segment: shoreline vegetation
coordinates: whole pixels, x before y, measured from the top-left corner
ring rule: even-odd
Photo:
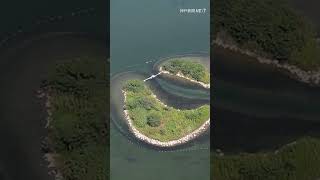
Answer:
[[[249,153],[244,153],[237,155],[225,155],[220,151],[213,152],[213,158],[211,159],[212,167],[212,171],[215,179],[227,180],[231,179],[238,180],[257,179],[266,180],[271,179],[288,180],[297,179],[312,180],[320,177],[320,140],[317,138],[305,137],[282,147],[274,152],[258,153],[251,154]]]
[[[50,72],[49,78],[44,81],[38,96],[40,98],[45,98],[45,106],[48,114],[46,127],[48,131],[47,141],[43,143],[46,145],[44,158],[49,162],[48,167],[55,176],[57,180],[64,179],[77,179],[81,180],[94,179],[106,179],[109,175],[107,169],[107,155],[106,148],[108,145],[108,125],[107,120],[108,116],[105,110],[107,107],[107,93],[105,90],[107,85],[106,74],[106,64],[100,56],[93,58],[83,58],[75,60],[67,61],[57,64]]]
[[[215,3],[216,9],[213,13],[213,19],[215,19],[212,24],[214,28],[212,45],[216,45],[232,51],[247,55],[256,59],[259,63],[272,65],[287,72],[293,77],[299,81],[313,85],[320,85],[320,46],[316,37],[316,31],[313,25],[305,18],[289,5],[287,1],[265,0],[260,1],[250,0],[228,0],[226,1],[220,0]]]
[[[221,47],[237,53],[243,54],[252,57],[262,64],[271,65],[287,73],[293,78],[301,82],[316,86],[320,86],[320,46],[314,26],[296,10],[292,8],[287,0],[263,0],[259,1],[253,0],[215,0],[215,10],[211,11],[213,32],[211,41],[211,45]],[[302,137],[294,142],[283,146],[279,149],[273,152],[268,151],[264,152],[251,153],[241,152],[234,154],[225,154],[220,150],[212,151],[212,156],[211,161],[212,165],[213,179],[228,180],[244,180],[253,179],[270,180],[278,179],[285,180],[300,179],[311,180],[320,178],[320,141],[319,137]]]
[[[198,62],[193,62],[191,61],[187,58],[173,58],[175,59],[170,59],[159,66],[159,67],[158,71],[163,74],[166,74],[176,76],[184,79],[197,84],[207,89],[210,89],[210,73],[204,66],[204,65]]]
[[[122,90],[124,97],[124,115],[130,130],[133,133],[135,137],[144,142],[159,147],[171,147],[183,144],[196,138],[208,130],[210,126],[210,107],[206,105],[200,107],[192,110],[182,110],[173,108],[166,105],[158,99],[144,83],[143,81],[137,80],[128,80],[125,84]]]
[[[306,83],[311,85],[315,85],[319,86],[320,84],[320,69],[318,70],[304,70],[300,68],[296,65],[294,65],[287,63],[282,63],[278,60],[274,59],[269,59],[255,53],[249,50],[240,48],[240,47],[234,44],[230,43],[229,43],[218,37],[213,42],[213,44],[223,48],[226,49],[243,54],[256,59],[258,63],[264,64],[271,65],[277,68],[284,70],[289,73],[290,76],[295,79],[301,82]]]

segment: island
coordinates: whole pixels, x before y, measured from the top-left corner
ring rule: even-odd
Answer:
[[[204,105],[194,109],[179,109],[168,106],[162,102],[157,97],[145,83],[144,81],[137,79],[132,79],[125,82],[122,90],[123,92],[125,105],[124,106],[124,112],[129,128],[136,138],[149,144],[160,147],[170,147],[183,144],[199,136],[209,128],[210,124],[210,105]]]
[[[195,57],[178,57],[180,58],[175,58],[169,59],[162,63],[159,67],[159,72],[163,74],[167,74],[179,77],[200,85],[205,88],[209,89],[210,87],[210,72],[201,61],[195,61],[198,59]]]

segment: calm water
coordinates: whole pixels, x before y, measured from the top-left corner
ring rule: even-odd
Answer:
[[[302,136],[309,135],[313,135],[318,136],[320,131],[320,88],[310,87],[304,84],[291,79],[285,74],[269,66],[257,64],[254,59],[225,50],[218,48],[214,48],[214,67],[213,71],[215,84],[213,105],[216,113],[213,113],[215,123],[213,131],[212,146],[215,149],[221,149],[227,152],[247,151],[252,152],[261,151],[276,148],[282,145],[293,141]]]
[[[49,67],[55,62],[66,59],[75,58],[82,56],[108,56],[105,40],[105,36],[107,29],[105,26],[106,19],[99,9],[103,7],[101,4],[94,4],[87,1],[55,1],[50,3],[37,0],[32,0],[27,2],[17,1],[5,1],[1,6],[0,17],[2,25],[0,32],[0,63],[1,67],[0,76],[0,95],[1,99],[0,106],[0,138],[1,142],[0,157],[0,180],[43,180],[52,179],[48,174],[48,170],[40,152],[40,144],[41,138],[46,133],[44,127],[46,114],[42,105],[36,97],[36,91],[40,86],[41,81],[46,78]],[[88,36],[78,35],[66,35],[50,33],[51,32],[82,32],[92,34]],[[80,9],[87,9],[94,8],[89,11],[80,11]]]
[[[135,71],[142,73],[146,76],[151,74],[154,63],[163,57],[198,52],[209,53],[209,14],[179,14],[179,8],[208,8],[210,3],[206,0],[195,1],[185,0],[164,0],[160,1],[150,0],[131,1],[119,0],[113,0],[111,3],[111,72],[114,77],[118,72]],[[204,142],[206,146],[196,145],[169,152],[163,152],[143,146],[131,140],[121,133],[118,127],[113,123],[111,127],[111,180],[118,180],[128,179],[155,180],[180,180],[209,179],[210,169],[209,160],[210,152],[208,148],[208,142]],[[159,84],[167,89],[167,91],[183,94],[189,97],[197,96],[197,99],[202,96],[205,102],[205,92],[196,92],[196,90],[180,88],[179,86],[160,80]],[[114,121],[121,122],[120,118],[112,116]],[[113,83],[111,83],[111,97],[113,87]],[[180,90],[185,90],[185,92],[181,93]],[[121,100],[116,97],[117,101]],[[140,73],[132,73],[136,75]]]

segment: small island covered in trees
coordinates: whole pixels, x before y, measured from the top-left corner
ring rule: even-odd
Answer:
[[[152,91],[152,83],[145,82],[154,78],[159,75],[174,77],[178,81],[188,82],[194,85],[203,87],[209,90],[210,86],[210,76],[209,69],[207,69],[202,61],[209,60],[201,57],[179,57],[166,59],[155,66],[158,71],[158,75],[154,75],[144,80],[141,78],[129,78],[125,80],[121,86],[122,93],[124,97],[124,103],[123,110],[126,123],[128,126],[131,133],[138,139],[148,144],[158,147],[171,147],[184,144],[196,138],[208,130],[210,125],[210,106],[207,104],[200,105],[194,108],[190,109],[174,107],[169,106],[158,98],[155,92]],[[172,79],[165,79],[166,81],[170,81]]]

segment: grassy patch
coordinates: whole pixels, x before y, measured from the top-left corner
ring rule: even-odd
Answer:
[[[156,99],[152,94],[151,90],[145,85],[143,81],[139,80],[128,80],[123,89],[127,93],[125,107],[127,109],[135,127],[143,134],[151,138],[164,142],[178,139],[190,133],[200,127],[203,123],[209,119],[210,115],[210,109],[209,105],[205,105],[195,109],[191,110],[179,110],[172,107],[168,107],[163,104]]]
[[[164,70],[168,71],[173,74],[177,74],[180,73],[185,76],[194,80],[208,84],[210,83],[210,74],[203,64],[200,64],[202,63],[192,61],[192,58],[190,61],[190,58],[175,58],[164,63],[162,67],[163,67]]]

